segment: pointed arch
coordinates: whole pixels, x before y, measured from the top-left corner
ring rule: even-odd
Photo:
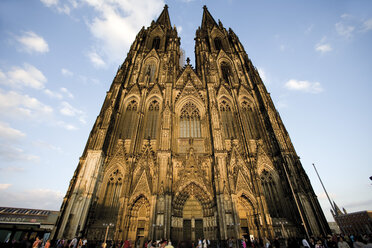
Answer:
[[[144,134],[144,138],[154,139],[157,137],[159,126],[160,108],[160,104],[158,100],[154,99],[150,101],[149,101],[146,114],[145,129]]]
[[[243,127],[244,125],[247,129],[247,133],[248,139],[259,139],[260,136],[258,131],[259,129],[258,127],[259,123],[257,115],[256,109],[252,101],[246,97],[242,97],[240,102],[241,112],[243,123]]]
[[[183,106],[180,113],[180,137],[184,138],[188,138],[189,137],[194,138],[201,137],[201,117],[199,109],[190,101],[183,105]]]
[[[110,220],[116,217],[119,210],[120,205],[120,201],[119,201],[123,187],[124,175],[122,169],[117,166],[111,166],[107,171],[103,180],[103,185],[101,193],[102,197],[99,203],[100,208],[99,209],[99,216],[103,219]]]
[[[174,198],[173,203],[173,216],[180,217],[184,216],[183,215],[183,210],[185,203],[191,195],[192,196],[193,196],[198,200],[202,207],[203,211],[203,216],[205,217],[209,216],[213,216],[214,212],[213,211],[213,198],[207,192],[205,189],[194,182],[190,182],[190,183],[186,185],[177,192]]]
[[[123,132],[122,134],[124,139],[131,139],[133,132],[134,132],[137,119],[138,103],[138,102],[134,97],[130,99],[128,99],[128,100],[124,106],[125,112],[124,111],[123,124],[122,122],[123,127],[122,128]]]
[[[135,198],[128,204],[129,208],[126,217],[127,220],[124,228],[127,233],[127,238],[132,240],[136,240],[139,233],[147,239],[149,231],[150,225],[150,216],[151,206],[149,201],[147,197],[143,195],[139,195]]]
[[[224,129],[225,138],[237,138],[237,128],[231,102],[229,102],[226,98],[222,98],[219,103],[219,107],[221,116],[222,125]]]

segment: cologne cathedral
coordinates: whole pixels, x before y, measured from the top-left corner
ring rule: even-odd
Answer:
[[[119,68],[104,101],[102,108],[91,131],[86,145],[61,206],[61,212],[54,230],[54,238],[86,237],[90,240],[102,240],[106,237],[112,240],[135,240],[141,244],[145,240],[167,238],[174,242],[202,238],[213,240],[225,240],[229,238],[299,237],[329,233],[329,228],[316,196],[279,115],[258,73],[233,30],[224,28],[221,22],[216,22],[204,5],[201,25],[195,32],[195,67],[191,65],[189,58],[184,66],[181,61],[183,56],[176,28],[172,26],[166,5],[158,19],[139,31],[124,62]]]

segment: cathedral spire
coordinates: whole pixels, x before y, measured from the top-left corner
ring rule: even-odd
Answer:
[[[203,14],[201,28],[204,29],[205,29],[211,26],[212,28],[215,24],[217,27],[217,23],[216,22],[208,10],[205,4],[203,7]]]
[[[156,22],[157,24],[164,25],[167,29],[171,29],[172,26],[171,25],[170,19],[168,11],[168,6],[166,3],[162,12],[158,18]]]

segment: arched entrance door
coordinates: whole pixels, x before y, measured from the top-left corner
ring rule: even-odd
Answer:
[[[237,208],[240,221],[240,237],[244,236],[246,238],[250,238],[253,236],[254,238],[258,238],[258,229],[257,224],[255,220],[255,215],[253,205],[249,198],[246,195],[242,194],[238,199],[238,201]]]
[[[134,202],[131,207],[127,216],[127,222],[126,229],[128,234],[126,238],[131,240],[132,242],[136,242],[136,247],[143,247],[144,241],[148,239],[149,227],[150,206],[149,202],[146,197],[140,195]]]
[[[216,229],[212,198],[203,188],[192,182],[181,190],[180,192],[176,193],[173,203],[172,216],[171,239],[175,241],[189,240],[195,241],[199,238],[215,239],[214,234]]]

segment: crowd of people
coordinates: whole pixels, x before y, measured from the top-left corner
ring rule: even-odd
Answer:
[[[300,239],[294,238],[285,239],[279,238],[269,239],[265,238],[261,239],[252,239],[246,238],[238,239],[230,238],[225,241],[211,241],[207,239],[201,239],[201,238],[194,242],[190,241],[184,241],[174,244],[169,240],[153,240],[132,242],[129,240],[115,242],[110,240],[105,242],[91,242],[89,245],[87,238],[75,238],[71,240],[63,239],[58,240],[53,243],[49,240],[44,240],[37,237],[33,240],[29,240],[26,238],[19,242],[9,242],[0,244],[0,247],[17,248],[88,248],[92,247],[99,248],[179,248],[285,248],[283,247],[292,248],[372,248],[372,234],[368,235],[349,235],[333,235],[314,237]]]

